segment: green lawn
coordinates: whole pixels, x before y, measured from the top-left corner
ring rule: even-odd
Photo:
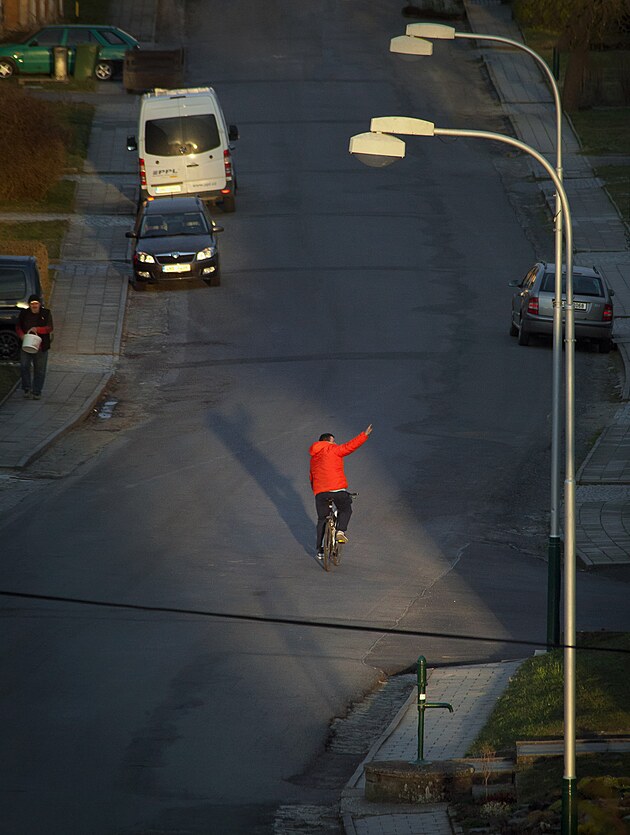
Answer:
[[[571,119],[579,136],[585,153],[592,155],[601,155],[619,153],[630,155],[630,107],[618,107],[614,108],[595,108],[579,111],[571,114]]]
[[[516,740],[563,736],[563,663],[562,652],[558,650],[528,659],[523,664],[498,702],[490,719],[469,751],[470,755],[478,755],[484,750],[513,752]],[[576,656],[576,732],[579,737],[600,733],[615,734],[630,734],[630,634],[595,633],[579,636],[578,645],[618,650],[623,652],[602,652],[578,649]]]
[[[526,659],[499,700],[489,720],[468,752],[472,756],[491,758],[496,755],[514,756],[516,740],[559,738],[563,737],[563,654],[561,650]],[[576,737],[630,734],[630,633],[601,633],[581,634],[577,640],[576,667]],[[531,765],[520,766],[516,776],[516,796],[494,796],[492,783],[488,785],[483,795],[457,801],[458,818],[466,833],[471,828],[492,824],[492,831],[559,831],[564,762],[562,756],[539,758]],[[579,832],[583,835],[621,835],[628,832],[624,819],[630,812],[630,753],[608,753],[579,755],[576,762]],[[517,808],[528,810],[522,828],[517,830],[502,828]],[[536,828],[542,822],[547,829]]]
[[[596,175],[605,181],[607,189],[619,210],[623,218],[626,222],[630,221],[630,166],[598,166],[595,171]]]
[[[76,188],[76,182],[69,180],[60,180],[51,188],[42,201],[30,200],[15,200],[10,203],[10,212],[22,212],[26,213],[39,212],[69,213],[73,211]]]
[[[0,224],[0,240],[30,240],[41,241],[47,247],[50,260],[59,259],[63,239],[67,229],[68,221],[39,221],[37,222],[5,222]]]

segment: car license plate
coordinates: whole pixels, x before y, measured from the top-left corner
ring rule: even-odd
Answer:
[[[588,304],[584,302],[579,302],[575,301],[573,306],[575,310],[586,311],[588,308]],[[562,299],[562,309],[564,310],[566,307],[566,300]]]
[[[155,190],[157,194],[176,193],[181,191],[181,184],[174,185],[156,186]]]
[[[191,265],[187,263],[180,264],[176,264],[164,265],[162,269],[164,273],[177,273],[190,272],[191,268]]]

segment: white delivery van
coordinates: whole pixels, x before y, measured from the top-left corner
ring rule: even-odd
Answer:
[[[127,149],[139,151],[140,199],[197,195],[205,200],[221,204],[225,212],[235,211],[235,196],[236,180],[232,158],[232,141],[238,139],[238,129],[233,125],[227,126],[217,95],[211,87],[177,89],[156,89],[143,95],[141,99],[138,133],[138,137],[128,137]]]

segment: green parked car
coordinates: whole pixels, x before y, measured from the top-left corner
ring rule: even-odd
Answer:
[[[121,69],[126,50],[138,48],[139,44],[132,36],[120,29],[112,26],[84,25],[50,25],[29,36],[21,43],[0,43],[0,79],[10,78],[15,74],[52,74],[54,68],[53,55],[53,48],[60,46],[68,48],[68,72],[73,74],[76,46],[84,44],[93,44],[99,48],[95,71],[95,77],[103,82],[111,79],[115,71]]]

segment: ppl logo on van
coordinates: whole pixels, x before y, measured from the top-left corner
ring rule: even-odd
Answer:
[[[153,176],[178,175],[177,174],[177,170],[172,168],[170,169],[157,169],[153,171]]]

